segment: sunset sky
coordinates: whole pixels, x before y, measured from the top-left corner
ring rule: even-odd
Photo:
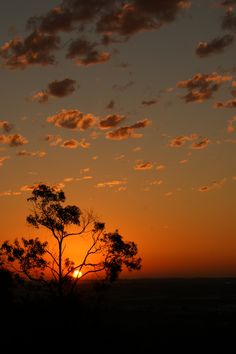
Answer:
[[[136,277],[157,276],[209,276],[236,275],[236,223],[235,214],[236,180],[236,61],[236,0],[230,0],[63,0],[20,0],[0,1],[1,20],[0,25],[1,104],[0,109],[0,174],[1,240],[36,236],[40,234],[26,224],[25,218],[29,213],[28,198],[34,185],[41,183],[60,186],[65,191],[67,202],[85,208],[92,208],[105,223],[108,231],[118,230],[125,239],[136,242],[143,261],[142,271],[131,275]],[[78,258],[76,239],[67,249],[73,259]]]

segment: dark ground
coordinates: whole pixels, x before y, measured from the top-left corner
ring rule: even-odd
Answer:
[[[1,323],[2,324],[0,354],[22,353],[38,353],[42,354],[53,353],[147,353],[201,353],[205,354],[222,353],[236,353],[236,279],[142,279],[138,280],[122,280],[116,283],[103,294],[93,298],[90,293],[90,284],[85,284],[80,302],[73,301],[62,305],[56,303],[48,304],[43,301],[31,304],[29,303],[10,305],[6,303],[1,306]]]

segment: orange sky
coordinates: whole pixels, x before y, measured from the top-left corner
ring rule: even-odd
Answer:
[[[236,28],[232,20],[236,18],[234,2],[212,1],[155,1],[127,0],[125,5],[108,1],[94,3],[90,0],[85,3],[79,0],[40,2],[33,0],[22,0],[19,4],[11,0],[0,3],[0,12],[5,14],[0,26],[1,97],[0,114],[0,172],[1,240],[38,235],[34,230],[26,225],[25,219],[29,212],[27,200],[35,183],[59,184],[65,192],[68,203],[84,208],[92,208],[106,224],[108,231],[119,230],[126,240],[132,240],[137,243],[144,264],[141,272],[122,275],[135,277],[158,276],[207,276],[236,275],[236,226],[233,206],[236,189],[235,144],[235,110],[236,82],[234,54],[235,50],[234,39]],[[81,257],[83,249],[78,240],[74,240],[66,247],[70,256],[75,259]],[[32,16],[42,16],[36,21]]]

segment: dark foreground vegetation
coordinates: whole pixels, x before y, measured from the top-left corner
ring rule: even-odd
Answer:
[[[20,286],[16,290],[6,286],[1,291],[1,354],[16,353],[140,353],[235,353],[236,325],[236,279],[224,279],[154,279],[120,280],[110,286],[104,288],[88,281],[81,282],[80,287],[73,297],[52,300],[45,293],[33,288],[26,290]]]

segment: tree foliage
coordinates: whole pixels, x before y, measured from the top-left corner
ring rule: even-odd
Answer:
[[[56,244],[56,250],[51,250],[49,246],[52,242],[43,242],[37,237],[28,240],[24,238],[20,240],[17,239],[13,242],[6,241],[1,245],[0,252],[5,267],[11,268],[16,272],[25,276],[31,280],[51,284],[55,284],[57,290],[60,295],[64,295],[68,288],[68,283],[71,285],[70,290],[74,288],[78,281],[92,274],[100,274],[102,279],[109,282],[115,281],[123,270],[125,268],[131,271],[141,269],[141,258],[137,256],[138,252],[137,245],[133,242],[126,242],[117,230],[114,232],[106,232],[105,227],[105,223],[99,221],[91,211],[83,211],[76,205],[64,205],[66,199],[63,191],[44,184],[40,184],[32,190],[32,195],[28,200],[32,207],[31,212],[27,218],[27,223],[37,229],[41,227],[47,229],[50,233]],[[88,248],[84,253],[82,261],[78,264],[64,256],[66,242],[69,237],[86,237],[90,239],[90,244]],[[76,280],[73,275],[77,269],[78,276]]]

